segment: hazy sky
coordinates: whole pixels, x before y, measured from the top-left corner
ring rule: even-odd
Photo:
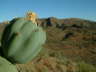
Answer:
[[[96,22],[96,0],[0,0],[0,21],[10,20],[15,17],[19,17],[24,16],[26,12],[30,10],[36,12],[38,15],[38,17],[43,18],[49,17],[53,16],[59,18],[71,18],[69,17],[74,18],[72,17],[78,18],[82,18],[91,20],[95,20]]]

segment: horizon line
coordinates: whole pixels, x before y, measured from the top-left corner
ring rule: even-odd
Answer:
[[[58,17],[54,16],[51,16],[47,17],[40,17],[36,19],[45,19],[50,18],[63,19],[73,19],[71,18],[78,19],[87,20],[96,22],[96,20],[87,18],[77,17]],[[19,17],[13,17],[13,18],[5,20],[0,20],[0,24],[1,23],[5,21],[10,21],[15,18],[21,18]]]

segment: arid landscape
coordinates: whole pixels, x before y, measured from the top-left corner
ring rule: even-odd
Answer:
[[[47,36],[47,40],[44,46],[43,47],[42,51],[40,53],[35,59],[30,62],[26,64],[16,64],[18,71],[19,72],[96,72],[96,22],[82,19],[77,18],[59,19],[54,17],[50,17],[50,18],[39,19],[37,20],[38,24],[39,25],[43,27],[43,28],[46,32]],[[0,38],[2,35],[2,33],[7,24],[11,22],[9,21],[7,22],[2,22],[0,25]]]

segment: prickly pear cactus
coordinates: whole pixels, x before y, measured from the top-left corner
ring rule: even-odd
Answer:
[[[5,59],[1,57],[0,58],[0,72],[18,72],[15,66]]]
[[[46,34],[43,29],[39,26],[38,26],[31,21],[32,20],[27,20],[24,18],[17,18],[19,19],[15,19],[11,21],[9,25],[5,28],[2,38],[2,46],[3,56],[9,60],[10,61],[14,63],[14,62],[19,63],[25,63],[30,61],[39,53],[42,48],[42,46],[45,42],[46,38]]]

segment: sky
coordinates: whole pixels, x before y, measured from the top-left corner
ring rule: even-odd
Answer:
[[[96,0],[0,0],[0,22],[10,20],[14,18],[15,17],[24,17],[27,12],[30,11],[36,12],[38,16],[38,18],[46,18],[50,17],[65,18],[81,18],[91,20],[96,21]]]

